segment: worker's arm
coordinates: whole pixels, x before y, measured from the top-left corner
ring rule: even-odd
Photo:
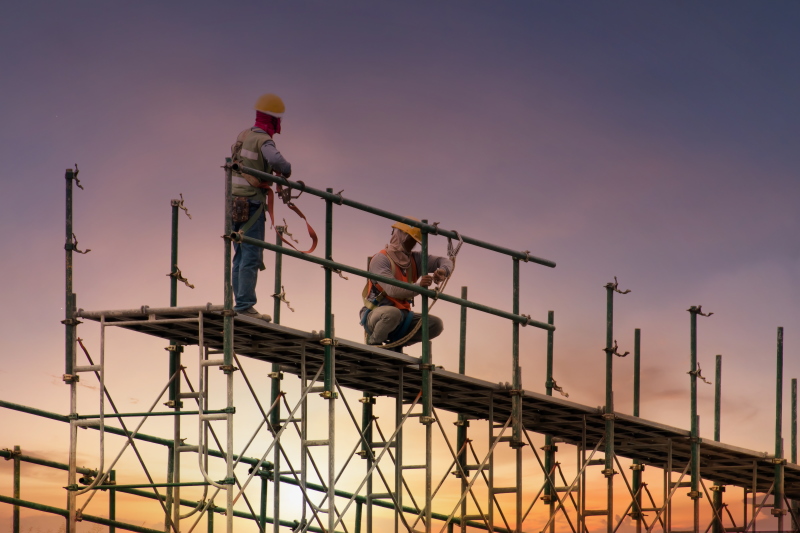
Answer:
[[[390,278],[394,278],[390,262],[387,256],[381,253],[374,255],[370,262],[369,272]],[[407,300],[413,298],[418,294],[412,291],[388,284],[380,284],[388,296],[400,300]],[[417,280],[408,280],[413,283]]]
[[[270,164],[274,172],[279,174],[286,178],[289,178],[291,174],[291,165],[282,155],[277,149],[274,141],[270,140],[263,143],[261,150],[266,162]]]
[[[448,276],[453,270],[454,266],[450,258],[431,255],[428,255],[427,268],[428,272],[420,273],[424,275],[431,273],[436,273],[436,271],[441,269],[445,271],[443,275]],[[414,251],[412,254],[418,265],[421,265],[421,252]]]

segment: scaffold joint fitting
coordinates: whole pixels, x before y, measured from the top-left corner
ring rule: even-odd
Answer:
[[[700,491],[691,491],[687,494],[692,500],[702,499],[703,495]]]
[[[65,374],[62,376],[62,380],[67,384],[76,383],[80,381],[80,376],[76,374]]]
[[[558,451],[558,447],[553,444],[549,444],[551,445],[545,445],[540,448],[542,451],[549,452],[549,451],[556,452]]]
[[[227,373],[231,373],[239,370],[239,368],[233,365],[220,365],[220,370],[227,374]]]
[[[268,375],[269,378],[274,379],[282,380],[284,376],[283,372],[277,371],[279,372],[270,372]]]
[[[556,501],[556,500],[552,495],[546,494],[541,497],[541,500],[545,503],[550,503]]]
[[[435,422],[436,422],[436,418],[431,416],[420,416],[419,419],[420,423],[424,425],[429,425]]]
[[[469,420],[458,420],[452,423],[458,427],[469,427],[470,425]]]
[[[331,399],[337,399],[338,397],[338,393],[331,391],[328,390],[321,393],[320,392],[320,397],[330,400]]]
[[[327,338],[323,338],[319,340],[319,343],[324,346],[338,346],[339,342],[335,339]]]
[[[713,492],[724,492],[727,490],[726,489],[725,485],[712,485],[709,489]]]
[[[779,465],[783,465],[787,464],[787,460],[788,459],[775,457],[771,459],[772,464]]]
[[[83,322],[75,318],[69,318],[71,319],[66,319],[61,321],[62,324],[69,326],[76,326],[83,323]]]
[[[522,448],[527,445],[526,443],[521,440],[511,440],[510,442],[509,440],[509,445],[512,449],[516,450]]]
[[[169,408],[175,408],[177,405],[178,409],[183,407],[183,402],[181,401],[169,400],[162,405],[164,405]]]
[[[630,469],[634,471],[644,471],[645,469],[645,465],[643,464],[632,464],[631,466],[630,464]]]
[[[232,317],[236,315],[236,313],[234,310],[230,309],[230,310],[227,309],[225,310],[220,311],[221,316],[226,317]]]
[[[227,414],[235,414],[236,412],[236,408],[232,406],[233,407],[227,407],[221,410],[223,412]]]
[[[609,478],[618,473],[612,468],[606,468],[601,471],[602,474],[607,478]]]
[[[167,350],[165,351],[182,353],[183,351],[183,346],[181,345],[173,345],[171,344],[164,349]]]
[[[227,485],[234,485],[235,483],[235,478],[226,478],[217,482],[218,484]]]
[[[365,397],[359,398],[359,402],[363,404],[372,404],[372,405],[376,404],[376,399],[377,398],[369,396],[371,397]]]
[[[632,520],[637,521],[642,520],[644,516],[648,516],[644,513],[639,511],[633,511],[628,514],[628,515]]]
[[[772,516],[782,516],[788,513],[785,509],[773,508],[770,510]]]
[[[80,490],[80,488],[77,484],[73,484],[64,487],[65,490],[72,492]]]
[[[614,413],[603,413],[602,416],[603,420],[615,420],[616,417],[615,417]]]

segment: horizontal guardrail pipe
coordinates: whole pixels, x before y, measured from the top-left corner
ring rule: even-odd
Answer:
[[[296,251],[292,249],[241,235],[234,232],[228,236],[231,240],[264,248],[279,253],[288,255],[333,269],[349,273],[383,283],[400,287],[431,298],[442,300],[514,321],[524,326],[529,325],[545,330],[554,331],[556,326],[531,319],[525,316],[518,315],[442,293],[437,295],[436,291],[424,288],[417,285],[386,277],[333,261]]]
[[[178,415],[182,416],[191,415],[196,415],[200,414],[200,411],[178,411],[180,412],[171,411],[169,412],[152,412],[128,413],[108,414],[104,414],[104,418],[115,418],[113,419],[122,418],[135,417],[154,416],[174,416]],[[77,420],[85,419],[98,418],[100,415],[78,415]],[[203,411],[204,414],[213,414],[228,413],[224,410],[212,410],[208,411]]]
[[[69,417],[55,413],[45,411],[34,408],[0,400],[0,407],[1,407],[58,421],[68,423],[70,422]],[[174,445],[174,441],[139,433],[132,437],[137,440],[170,447]],[[124,430],[111,426],[105,426],[104,430],[105,432],[125,437],[127,434]],[[234,454],[233,459],[251,465],[255,465],[259,463],[259,459],[255,458],[243,457],[239,458],[239,456]],[[209,449],[208,452],[210,456],[221,458],[226,456],[217,450]],[[268,468],[272,468],[272,463],[265,461],[261,465],[267,465]]]
[[[21,461],[67,471],[69,465],[21,454],[17,456]],[[154,493],[128,488],[124,485],[107,486],[117,491],[152,499],[159,499]],[[372,505],[394,510],[394,502],[388,501],[373,500]],[[279,476],[280,482],[296,486],[301,485],[294,477],[286,476]],[[307,483],[305,488],[318,492],[326,493],[327,491],[322,485]],[[0,458],[9,459],[15,454],[10,450],[0,448]],[[335,496],[351,499],[354,494],[341,490],[335,490]],[[466,525],[480,529],[486,529],[485,523],[468,521]],[[402,512],[418,514],[420,509],[402,505]],[[78,467],[77,471],[82,474],[97,475],[97,471]],[[196,508],[197,502],[182,499],[180,504]],[[449,516],[437,513],[431,514],[434,519],[446,521]],[[251,515],[234,511],[234,516],[251,519]],[[366,503],[366,496],[357,495],[355,502],[360,503]],[[296,524],[292,522],[282,520],[280,525],[290,527]],[[494,531],[501,533],[512,533],[504,528],[495,528]],[[223,507],[215,507],[215,511],[224,511]],[[456,518],[450,521],[458,524],[458,519]],[[243,458],[241,462],[245,462],[247,458]],[[160,499],[164,500],[163,494]],[[42,412],[52,415],[52,413]]]
[[[86,514],[82,514],[81,521],[95,523],[106,526],[111,526],[128,531],[139,533],[163,533],[163,530],[157,530],[113,520]],[[0,495],[0,502],[58,515],[68,518],[70,513],[67,510],[42,504]]]
[[[237,164],[232,164],[231,168],[236,171],[242,171],[266,181],[308,193],[333,202],[340,205],[345,205],[379,216],[425,230],[430,234],[441,235],[454,239],[460,238],[466,243],[513,257],[526,262],[531,262],[552,268],[556,266],[555,262],[533,256],[528,252],[522,252],[513,250],[482,241],[428,224],[361,203],[343,197],[338,194],[334,194],[277,176]]]

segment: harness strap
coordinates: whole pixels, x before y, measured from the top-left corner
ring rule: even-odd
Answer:
[[[257,196],[261,203],[258,210],[245,224],[239,231],[244,234],[249,230],[264,210],[266,204],[266,210],[270,219],[271,227],[275,227],[274,220],[274,192],[269,183],[264,182],[258,184]],[[312,240],[312,245],[308,250],[302,251],[293,245],[291,241],[286,239],[282,233],[278,232],[283,242],[292,248],[302,253],[308,254],[314,251],[318,243],[318,237],[315,231],[311,226],[306,217],[298,207],[291,202],[286,205],[301,218],[305,221],[309,235]]]

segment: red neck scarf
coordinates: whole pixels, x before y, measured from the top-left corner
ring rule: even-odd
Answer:
[[[254,126],[262,129],[271,137],[281,132],[281,119],[272,116],[262,112],[258,111],[256,113],[256,120]]]

